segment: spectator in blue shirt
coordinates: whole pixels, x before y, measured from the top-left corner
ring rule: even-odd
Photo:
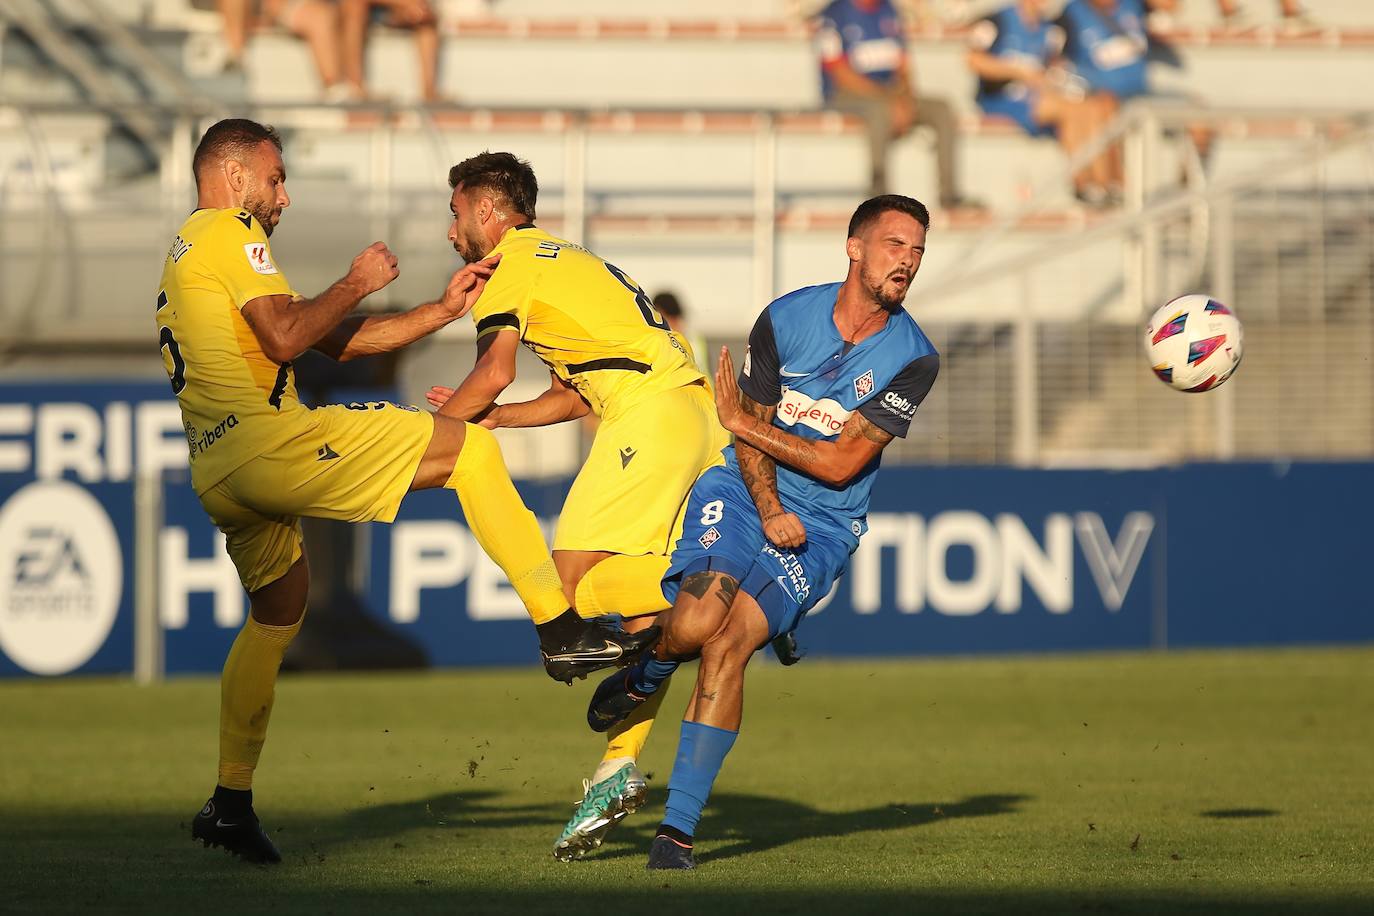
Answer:
[[[1064,54],[1078,76],[1085,81],[1090,91],[1109,93],[1120,101],[1147,94],[1146,57],[1149,43],[1146,25],[1147,0],[1069,0],[1058,21],[1065,34]],[[1170,0],[1162,6],[1173,7]]]
[[[944,99],[917,96],[913,88],[902,22],[890,0],[834,0],[819,14],[815,41],[821,67],[822,90],[825,106],[861,117],[867,126],[870,154],[871,196],[887,193],[887,153],[890,142],[908,133],[914,125],[929,125],[935,132],[940,205],[950,207],[970,204],[959,193],[957,175],[957,124],[952,108]]]
[[[1118,109],[1112,96],[1104,93],[1087,94],[1083,81],[1056,65],[1065,43],[1063,30],[1045,19],[1046,0],[1017,0],[1013,4],[995,12],[975,24],[970,31],[969,67],[979,78],[977,101],[984,113],[1014,120],[1031,136],[1055,136],[1070,157],[1100,133]],[[1095,206],[1107,205],[1119,196],[1121,181],[1116,158],[1106,150],[1073,176],[1076,197]]]
[[[1120,102],[1151,94],[1146,73],[1146,58],[1149,42],[1146,19],[1150,11],[1170,12],[1176,8],[1178,0],[1069,0],[1058,20],[1066,35],[1065,57],[1091,92],[1108,94]],[[1188,125],[1186,131],[1202,162],[1206,163],[1212,142],[1212,132],[1205,123]]]

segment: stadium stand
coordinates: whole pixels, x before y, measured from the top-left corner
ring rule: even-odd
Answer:
[[[253,38],[243,75],[216,71],[217,20],[184,0],[102,3],[92,0],[19,0],[8,17],[0,52],[4,248],[0,284],[11,374],[60,352],[78,372],[160,372],[142,345],[153,262],[190,201],[189,148],[198,127],[221,111],[249,111],[286,129],[294,206],[277,242],[295,283],[309,289],[332,281],[348,251],[384,236],[403,257],[404,275],[376,304],[383,307],[431,296],[455,261],[442,240],[446,165],[476,150],[509,148],[532,160],[542,180],[541,224],[586,242],[653,286],[672,285],[691,296],[698,330],[714,341],[740,341],[757,306],[778,291],[831,278],[830,242],[865,185],[864,138],[855,120],[819,110],[815,65],[799,4],[700,2],[686,12],[675,2],[582,2],[575,16],[555,0],[442,3],[441,91],[459,104],[417,109],[414,46],[410,34],[380,28],[368,44],[368,70],[388,104],[321,107],[307,50],[291,36],[269,29]],[[917,290],[923,315],[954,343],[958,355],[922,420],[942,433],[908,442],[899,453],[917,460],[1075,460],[1107,451],[1125,462],[1212,453],[1219,446],[1203,432],[1180,453],[1161,454],[1142,432],[1167,393],[1103,366],[1137,359],[1134,325],[1145,304],[1211,279],[1218,199],[1199,199],[1158,222],[1126,225],[1122,216],[1088,213],[1070,198],[1058,149],[977,113],[964,56],[965,23],[926,19],[911,32],[923,82],[960,108],[965,184],[992,210],[937,212],[933,245]],[[1309,2],[1313,25],[1294,30],[1256,16],[1242,30],[1223,27],[1210,3],[1187,3],[1164,32],[1184,66],[1152,70],[1159,88],[1186,93],[1194,112],[1215,122],[1219,137],[1205,172],[1162,125],[1179,121],[1167,112],[1127,114],[1123,129],[1135,183],[1131,214],[1178,187],[1213,188],[1239,180],[1229,201],[1232,268],[1254,342],[1247,360],[1265,359],[1266,338],[1312,282],[1337,293],[1320,333],[1354,345],[1370,326],[1370,183],[1368,147],[1325,148],[1366,129],[1374,10],[1365,2]],[[1027,308],[1042,325],[1036,348],[1043,400],[1019,453],[1007,436],[1015,405],[1007,366],[1016,322]],[[933,198],[933,167],[919,131],[893,151],[893,185]],[[1374,447],[1368,410],[1363,419],[1308,438],[1315,453],[1368,454]],[[1043,269],[995,276],[976,274],[1038,250],[1049,260],[1059,241],[1087,233],[1097,240]],[[1272,447],[1272,433],[1238,394],[1233,450],[1254,455]],[[1308,261],[1272,260],[1274,218],[1300,237]],[[1316,206],[1350,211],[1327,225],[1283,218]],[[1320,165],[1278,171],[1268,166],[1305,149]],[[426,356],[401,368],[410,389],[419,389]],[[1101,377],[1124,387],[1093,398],[1078,397]],[[466,329],[434,349],[464,353]],[[928,4],[978,14],[987,4]],[[92,34],[103,36],[101,60],[89,59]],[[1290,342],[1275,359],[1301,358]],[[83,251],[75,267],[60,252]]]

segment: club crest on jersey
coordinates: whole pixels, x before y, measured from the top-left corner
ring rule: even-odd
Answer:
[[[257,242],[244,244],[244,249],[251,267],[255,272],[265,275],[277,274],[278,271],[269,254],[266,244]]]
[[[721,535],[716,527],[712,526],[700,536],[699,541],[704,549],[708,549],[720,539]]]
[[[853,381],[853,385],[856,397],[862,399],[871,394],[874,388],[874,382],[873,371],[870,369]]]

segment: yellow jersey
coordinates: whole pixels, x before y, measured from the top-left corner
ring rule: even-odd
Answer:
[[[180,406],[188,442],[193,486],[202,494],[252,458],[278,448],[295,436],[306,410],[299,402],[291,363],[280,364],[268,359],[240,311],[247,302],[266,295],[297,295],[274,262],[264,227],[245,210],[201,209],[192,213],[178,232],[166,257],[157,298],[156,320],[163,361]]]
[[[683,337],[672,331],[642,289],[621,270],[574,243],[558,239],[529,223],[508,230],[491,253],[503,256],[471,313],[480,337],[506,329],[517,331],[521,339],[556,375],[576,388],[598,416],[612,415],[651,395],[706,381]]]

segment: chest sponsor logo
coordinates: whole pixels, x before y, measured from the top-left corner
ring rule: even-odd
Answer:
[[[785,389],[777,408],[777,417],[784,425],[791,426],[800,424],[816,430],[827,436],[837,435],[852,413],[835,400],[827,398],[815,400],[795,389]]]
[[[866,398],[873,391],[874,385],[874,379],[872,370],[870,369],[853,381],[853,385],[856,397],[860,399]]]
[[[262,243],[248,243],[243,246],[250,265],[255,272],[265,275],[277,274],[278,270],[272,261],[266,245]]]

